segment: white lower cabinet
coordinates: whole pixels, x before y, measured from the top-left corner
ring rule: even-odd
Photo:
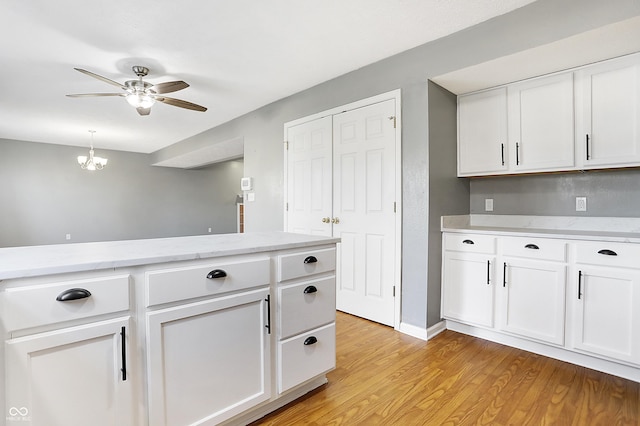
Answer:
[[[4,391],[5,423],[38,426],[64,425],[69,426],[102,425],[107,426],[138,425],[133,392],[135,379],[130,375],[132,346],[130,306],[130,275],[96,275],[89,278],[61,280],[56,281],[29,279],[13,283],[0,294],[1,327],[6,334],[4,346]]]
[[[177,306],[147,313],[147,342],[149,421],[152,425],[217,424],[238,414],[270,398],[270,340],[268,334],[267,302],[268,288]]]
[[[442,307],[443,317],[492,328],[494,324],[494,285],[492,285],[492,279],[495,275],[494,271],[495,257],[490,255],[455,252],[445,252],[443,264],[443,278],[446,283],[443,288],[443,303]]]
[[[564,344],[565,300],[566,265],[550,262],[544,262],[531,260],[508,258],[503,263],[503,281],[501,287],[501,319],[499,323],[501,330],[521,336],[559,345]]]
[[[445,233],[442,278],[442,315],[454,329],[548,355],[640,381],[640,262],[640,244],[598,241],[577,240],[484,234]],[[488,238],[496,238],[495,261],[498,265],[497,278],[494,283],[491,265],[494,258],[482,253],[472,253],[474,246]],[[495,283],[495,303],[491,295]],[[490,320],[495,313],[495,322]]]

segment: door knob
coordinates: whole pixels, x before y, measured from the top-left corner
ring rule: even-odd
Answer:
[[[325,223],[330,223],[330,221],[331,221],[329,217],[324,217],[323,219],[322,217],[322,222]]]
[[[338,217],[336,217],[332,219],[331,222],[331,223],[335,224],[339,224],[339,222],[340,222]]]

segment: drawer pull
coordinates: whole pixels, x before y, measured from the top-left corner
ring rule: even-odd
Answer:
[[[317,339],[315,336],[311,336],[306,339],[305,339],[303,344],[306,346],[315,344],[316,342],[317,344]]]
[[[303,292],[305,294],[310,294],[315,293],[318,291],[316,287],[312,285],[310,285],[305,288]]]
[[[540,247],[534,244],[528,244],[524,246],[526,247],[524,248],[538,250],[539,248]]]
[[[607,249],[601,249],[603,250],[599,250],[598,253],[599,254],[611,256],[617,256],[617,254],[615,251]]]
[[[214,269],[216,270],[212,270],[207,276],[207,279],[216,279],[223,278],[227,276],[227,274],[224,270],[220,269]]]
[[[466,239],[464,241],[463,239],[463,244],[469,244],[473,245],[475,243],[472,240]]]
[[[88,290],[80,288],[72,288],[65,291],[59,294],[56,298],[57,301],[70,301],[82,299],[87,298],[91,296],[91,294]]]
[[[314,263],[318,262],[317,258],[314,256],[309,256],[304,259],[304,264],[307,264]]]

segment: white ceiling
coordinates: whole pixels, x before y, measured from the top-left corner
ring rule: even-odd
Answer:
[[[150,153],[218,125],[277,100],[363,66],[526,5],[534,0],[208,0],[140,0],[133,2],[122,0],[1,0],[0,9],[0,138],[80,146],[89,146],[91,130],[96,130],[94,144],[97,148]],[[121,83],[134,78],[132,65],[146,65],[151,71],[145,80],[154,83],[176,80],[185,80],[191,87],[168,95],[209,107],[204,114],[163,104],[154,104],[150,116],[140,116],[122,97],[68,98],[64,94],[77,93],[116,92],[120,89],[75,71],[74,67],[83,68]]]

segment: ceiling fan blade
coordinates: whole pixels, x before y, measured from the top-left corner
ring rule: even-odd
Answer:
[[[150,114],[151,109],[150,107],[148,108],[136,108],[137,112],[142,116],[146,116]]]
[[[96,97],[115,96],[122,97],[127,95],[124,93],[87,93],[85,94],[68,94],[65,96],[70,97]]]
[[[187,101],[172,98],[164,97],[156,97],[155,99],[160,102],[174,106],[192,110],[203,112],[207,111],[207,108]]]
[[[77,68],[73,68],[76,70],[87,75],[112,85],[122,88],[123,90],[127,90],[127,87],[117,82],[89,71],[83,69]]]
[[[151,87],[151,90],[159,94],[174,92],[185,89],[190,85],[183,81],[172,81],[170,82],[166,82],[157,84]]]

